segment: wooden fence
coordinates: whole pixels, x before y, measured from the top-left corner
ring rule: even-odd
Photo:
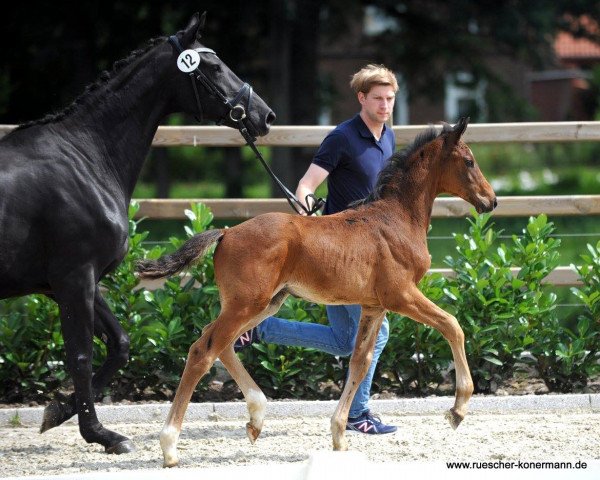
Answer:
[[[527,143],[600,141],[600,122],[554,122],[550,123],[520,123],[470,124],[465,135],[465,140],[470,143]],[[211,208],[216,218],[247,219],[263,213],[276,211],[289,212],[289,207],[284,199],[138,199],[141,206],[138,216],[156,219],[173,219],[184,218],[184,210],[194,202],[202,202]],[[521,217],[545,213],[549,215],[600,215],[600,195],[575,195],[571,196],[537,196],[499,197],[494,216]],[[203,146],[222,147],[243,146],[245,142],[237,131],[226,127],[200,126],[173,127],[165,126],[159,128],[152,145],[156,147],[181,146]],[[269,135],[258,139],[257,144],[264,146],[317,147],[333,126],[273,126]],[[434,205],[432,217],[459,217],[468,215],[470,206],[459,198],[437,198]],[[557,285],[578,285],[579,280],[575,272],[568,267],[559,267],[545,281]],[[394,126],[393,130],[398,145],[406,144],[427,126]],[[13,125],[0,125],[0,138],[12,129]],[[445,275],[452,274],[448,269],[437,269]]]

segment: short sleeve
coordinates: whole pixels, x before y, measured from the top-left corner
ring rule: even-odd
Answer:
[[[347,153],[348,142],[343,133],[339,132],[333,131],[322,142],[312,162],[328,171],[330,173],[337,167],[341,159]]]

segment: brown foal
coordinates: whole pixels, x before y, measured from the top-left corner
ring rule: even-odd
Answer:
[[[346,450],[345,427],[351,402],[370,365],[375,342],[386,310],[396,312],[439,330],[449,343],[453,354],[456,372],[455,403],[446,416],[455,429],[467,414],[467,404],[473,392],[473,385],[464,349],[464,334],[456,319],[435,305],[420,292],[417,285],[430,266],[426,237],[434,200],[438,194],[447,193],[460,197],[469,202],[480,212],[493,210],[496,205],[495,193],[477,165],[470,149],[461,139],[469,119],[462,119],[453,127],[445,124],[440,134],[433,128],[421,133],[412,144],[394,155],[380,175],[374,191],[367,199],[338,214],[321,217],[307,217],[277,213],[261,215],[232,228],[208,231],[192,237],[176,252],[155,261],[143,261],[137,267],[141,277],[155,278],[172,275],[202,257],[211,245],[218,242],[214,255],[215,279],[220,288],[221,312],[217,319],[205,328],[200,338],[191,346],[181,381],[160,438],[165,467],[178,464],[177,443],[186,409],[197,384],[218,356],[244,393],[250,416],[246,432],[253,443],[262,430],[266,399],[234,353],[233,343],[239,335],[276,313],[289,294],[322,304],[361,304],[362,312],[354,351],[351,358],[347,382],[331,421],[334,450]]]

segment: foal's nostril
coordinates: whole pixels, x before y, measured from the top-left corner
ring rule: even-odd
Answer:
[[[497,199],[498,198],[494,197],[493,206],[494,210],[496,208],[498,204]]]
[[[267,115],[265,119],[265,123],[267,127],[270,127],[275,121],[276,120],[276,116],[274,112],[272,111],[270,111]]]

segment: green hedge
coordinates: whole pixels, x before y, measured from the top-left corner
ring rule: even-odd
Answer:
[[[467,354],[477,392],[487,392],[519,370],[535,368],[551,391],[567,392],[577,390],[599,372],[600,311],[600,242],[595,246],[588,245],[589,254],[582,256],[578,272],[585,285],[571,292],[585,305],[577,321],[569,326],[556,315],[556,296],[551,286],[543,286],[541,280],[559,264],[559,241],[551,236],[554,228],[544,215],[529,220],[522,233],[507,244],[501,243],[488,215],[478,215],[473,212],[468,233],[455,235],[456,253],[445,261],[457,273],[455,278],[427,275],[420,287],[428,297],[457,317],[465,332]],[[170,399],[177,386],[189,346],[200,334],[202,328],[217,316],[219,309],[218,291],[214,283],[212,256],[208,255],[191,270],[191,279],[182,283],[181,276],[168,279],[163,288],[153,291],[141,289],[133,272],[133,264],[139,258],[158,258],[166,249],[160,246],[147,250],[143,244],[148,232],[138,232],[140,222],[130,221],[130,253],[117,270],[103,281],[107,301],[131,337],[130,361],[106,391],[116,399]],[[64,369],[64,353],[57,306],[43,295],[0,301],[0,399],[5,402],[44,400],[53,396],[55,391],[69,389],[69,378]],[[390,339],[382,355],[374,381],[374,388],[407,395],[437,393],[445,378],[453,378],[451,352],[446,342],[437,331],[390,313]],[[334,357],[316,350],[259,344],[240,353],[245,365],[268,396],[275,398],[334,398],[343,385],[348,359]],[[311,322],[327,323],[324,307],[289,297],[279,313],[281,317]],[[205,206],[198,204],[185,212],[189,220],[184,233],[189,236],[209,228],[214,217]],[[214,370],[200,383],[194,400],[205,399]],[[96,342],[95,367],[104,359],[104,344]],[[177,248],[184,240],[171,237],[169,249]],[[138,208],[134,202],[129,210],[131,220]],[[513,265],[522,267],[517,275],[510,270]]]

